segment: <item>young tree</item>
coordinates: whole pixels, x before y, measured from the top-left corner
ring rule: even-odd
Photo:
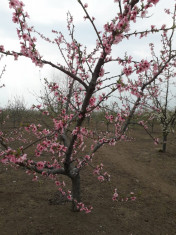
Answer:
[[[2,124],[4,120],[4,118],[3,112],[0,107],[1,122],[1,126],[2,128]],[[6,66],[4,66],[1,71],[0,76],[0,81],[1,83],[1,80],[6,68]],[[0,83],[0,89],[1,88],[2,88],[6,85]],[[3,55],[0,56],[0,62],[2,59]]]
[[[69,82],[70,80],[68,76],[64,77],[61,73],[58,73],[56,77],[56,75],[52,76],[52,78],[50,82],[47,78],[44,78],[44,84],[42,84],[42,88],[39,96],[38,94],[35,95],[37,100],[39,104],[41,104],[44,109],[46,110],[54,117],[60,114],[63,108],[63,103],[59,102],[58,101],[57,96],[54,94],[56,93],[58,94],[59,93],[64,96],[68,96],[70,90],[69,87]],[[53,93],[53,86],[55,86],[55,93]],[[65,107],[66,109],[67,111],[69,107]],[[58,81],[59,79],[59,83]]]
[[[158,118],[160,125],[161,123],[162,131],[162,135],[163,139],[162,144],[162,152],[166,152],[166,148],[168,139],[169,132],[170,133],[175,130],[174,129],[176,121],[176,107],[175,107],[171,109],[169,106],[169,99],[170,101],[169,92],[169,80],[167,80],[166,84],[166,88],[165,95],[163,103],[162,104],[162,100],[158,100],[155,96],[155,103],[157,104],[158,108],[158,113],[157,120]],[[172,99],[174,98],[176,97],[172,97]]]
[[[168,62],[166,68],[162,74],[160,74],[159,79],[154,81],[154,84],[149,85],[146,90],[146,95],[143,107],[141,106],[142,111],[139,112],[139,116],[143,115],[144,119],[143,121],[139,120],[137,124],[142,125],[150,136],[154,139],[150,133],[148,129],[148,125],[151,125],[153,134],[154,123],[159,124],[161,128],[162,136],[162,152],[166,152],[167,141],[169,133],[173,132],[174,130],[176,119],[176,110],[174,102],[175,98],[174,92],[175,94],[175,85],[176,85],[175,81],[176,73],[175,66],[172,62]],[[170,54],[173,44],[174,30],[169,36],[163,32],[162,37],[162,48],[160,51],[160,56],[158,57],[154,49],[154,44],[151,43],[150,46],[152,58],[152,62],[155,64],[155,68],[161,67],[161,62],[165,60],[165,54]],[[147,81],[151,75],[156,72],[151,68],[146,75]],[[175,20],[173,22],[175,25]]]
[[[167,64],[165,71],[161,75],[160,73],[159,79],[154,81],[154,86],[150,85],[147,88],[148,95],[145,100],[144,112],[144,116],[146,112],[149,121],[156,120],[159,125],[160,123],[161,128],[163,141],[162,142],[162,152],[166,152],[167,139],[169,134],[173,129],[175,124],[176,118],[176,110],[173,101],[176,98],[173,93],[175,86],[175,79],[176,75],[175,66],[170,60]],[[165,54],[170,54],[172,49],[174,33],[173,30],[169,37],[166,33],[162,34],[162,48],[160,51],[160,56],[158,57],[155,52],[153,43],[150,44],[152,60],[156,68],[160,67],[162,61],[165,60]],[[146,74],[147,79],[154,71],[150,70],[150,73]],[[175,18],[172,23],[175,24]]]
[[[148,88],[149,92],[151,96],[151,100],[149,100],[149,109],[151,110],[150,115],[150,119],[156,119],[158,124],[160,124],[161,128],[162,136],[162,152],[166,152],[166,149],[168,137],[169,134],[174,131],[174,129],[176,121],[176,107],[172,103],[176,98],[173,94],[173,91],[175,86],[175,82],[173,82],[173,77],[175,80],[176,72],[173,71],[173,66],[168,64],[167,69],[163,75],[165,77],[160,78],[160,83],[158,84],[155,83],[155,88],[151,90],[151,87]]]
[[[83,4],[81,0],[77,0],[85,14],[85,20],[89,20],[96,34],[97,38],[94,50],[88,54],[86,47],[83,47],[74,36],[74,28],[72,16],[68,12],[67,19],[67,25],[70,37],[70,42],[67,41],[62,33],[55,30],[52,31],[56,36],[54,40],[51,40],[38,33],[46,41],[51,42],[57,46],[65,62],[66,65],[56,64],[43,58],[37,50],[37,45],[36,38],[32,36],[35,31],[33,27],[29,27],[27,21],[28,15],[24,10],[24,5],[21,1],[15,0],[10,0],[9,5],[13,10],[13,22],[18,25],[17,31],[21,46],[21,51],[19,52],[5,50],[4,46],[0,46],[0,51],[2,54],[14,56],[16,60],[20,56],[30,58],[35,65],[41,67],[46,64],[64,73],[69,79],[69,90],[65,94],[59,87],[59,79],[57,83],[49,84],[49,88],[57,99],[58,103],[62,105],[62,111],[56,117],[50,116],[50,112],[43,110],[40,105],[35,107],[51,118],[53,124],[52,128],[48,129],[34,123],[24,129],[31,132],[36,136],[36,140],[25,146],[21,146],[16,150],[6,143],[6,140],[2,138],[1,143],[5,149],[1,153],[1,162],[5,163],[16,164],[27,169],[27,173],[34,173],[34,181],[38,177],[35,173],[53,178],[61,193],[67,194],[68,199],[72,201],[73,211],[82,210],[90,212],[91,208],[86,208],[81,201],[80,188],[80,175],[81,171],[88,164],[92,165],[93,158],[98,149],[105,144],[113,145],[119,141],[126,139],[126,132],[132,118],[136,111],[144,103],[145,99],[149,94],[145,92],[148,86],[154,86],[154,82],[167,68],[167,63],[172,63],[176,67],[176,54],[174,49],[170,47],[170,52],[163,54],[163,58],[160,64],[157,68],[154,62],[144,59],[138,62],[133,60],[131,56],[126,55],[122,58],[119,56],[115,58],[112,57],[112,52],[123,40],[130,39],[134,36],[141,38],[151,33],[162,31],[167,35],[170,30],[173,35],[175,28],[175,24],[168,28],[164,25],[157,29],[151,26],[151,29],[145,29],[139,32],[130,30],[131,25],[137,22],[138,17],[145,17],[150,9],[157,4],[160,0],[124,0],[123,2],[119,0],[114,1],[118,11],[110,23],[104,24],[104,30],[100,33],[95,24],[95,18],[91,17],[87,9],[89,4]],[[110,117],[106,113],[106,118],[113,118],[114,127],[114,131],[95,133],[91,126],[88,129],[85,123],[86,117],[90,116],[94,110],[101,109],[103,103],[111,98],[112,94],[116,94],[119,99],[115,101],[121,107],[115,115]],[[103,163],[93,168],[94,173],[100,182],[110,177],[107,172],[103,172]],[[119,67],[117,76],[108,77],[105,71],[107,64],[116,62]],[[72,190],[67,192],[63,190],[64,184],[59,181],[59,174],[67,176],[72,182]],[[136,98],[132,106],[126,105],[123,99],[123,93],[127,93],[131,94]],[[27,154],[27,149],[35,145],[35,153],[36,157],[40,157],[39,161]],[[48,159],[43,161],[42,157],[44,152],[48,152]],[[154,71],[150,76],[146,76],[150,68]],[[115,189],[113,200],[117,199],[118,195]],[[173,17],[175,20],[175,8]]]
[[[9,117],[12,121],[13,122],[13,126],[14,128],[20,126],[20,122],[21,124],[22,122],[26,118],[25,115],[27,112],[27,110],[24,98],[22,97],[15,96],[14,98],[8,101],[8,105],[6,109],[6,110],[8,113]]]

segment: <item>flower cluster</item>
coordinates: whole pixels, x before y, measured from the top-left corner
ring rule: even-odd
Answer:
[[[24,13],[24,8],[23,10],[24,5],[22,1],[14,0],[10,0],[9,3],[9,7],[14,9],[15,12],[13,14],[12,21],[15,23],[19,24],[19,28],[17,29],[17,33],[19,38],[21,46],[21,50],[20,52],[25,56],[31,58],[32,62],[35,63],[36,66],[38,66],[42,67],[41,57],[39,53],[36,49],[36,38],[31,36],[31,33],[33,29],[32,27],[28,27],[27,23],[26,22],[26,18],[30,18],[29,17],[28,13]],[[18,58],[16,52],[14,55],[15,60]]]

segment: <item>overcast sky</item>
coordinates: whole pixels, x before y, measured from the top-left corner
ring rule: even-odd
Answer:
[[[25,11],[29,12],[30,18],[28,24],[35,27],[36,30],[52,38],[51,30],[54,29],[67,35],[66,26],[66,14],[69,10],[74,18],[74,22],[76,26],[76,37],[81,44],[86,45],[90,50],[94,47],[96,38],[91,26],[87,20],[87,22],[83,20],[84,13],[77,1],[78,0],[66,0],[62,1],[54,0],[23,0],[25,7]],[[41,80],[45,77],[51,78],[53,73],[57,73],[49,67],[45,66],[41,69],[32,64],[30,60],[24,57],[15,62],[13,58],[3,56],[5,57],[0,61],[0,68],[1,70],[6,63],[6,72],[3,77],[1,83],[5,83],[5,88],[0,89],[0,106],[3,106],[16,95],[23,96],[29,108],[34,103],[36,103],[34,95],[31,93],[39,93],[41,86]],[[7,0],[0,0],[0,14],[1,18],[0,23],[0,45],[4,45],[6,50],[13,50],[19,51],[19,43],[16,31],[17,25],[12,22],[12,14],[13,10],[9,8]],[[148,44],[151,42],[155,42],[157,47],[160,39],[159,35],[151,35],[148,39],[138,40],[134,37],[129,41],[125,41],[121,44],[119,44],[118,49],[113,51],[115,56],[122,55],[126,51],[132,54],[138,60],[149,57],[149,49]],[[114,0],[87,0],[89,13],[96,18],[95,22],[99,30],[102,30],[104,24],[114,16],[118,7],[117,2],[115,5]],[[139,23],[135,24],[130,28],[143,31],[144,27],[149,28],[151,24],[159,25],[166,24],[171,25],[171,22],[168,16],[163,13],[164,8],[171,8],[174,4],[174,0],[160,0],[160,2],[157,6],[153,8],[150,14],[152,16],[148,19],[143,20],[139,19]],[[40,52],[44,59],[59,63],[61,59],[57,49],[54,46],[40,40],[39,40],[37,45]],[[112,67],[109,68],[115,76],[116,68],[113,64]]]

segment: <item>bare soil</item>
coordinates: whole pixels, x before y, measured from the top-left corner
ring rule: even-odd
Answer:
[[[53,203],[58,194],[52,181],[48,179],[36,182],[32,182],[32,177],[25,174],[23,169],[16,170],[5,165],[0,165],[0,235],[35,235],[42,234],[46,235],[93,234],[116,234],[121,235],[125,234],[142,235],[148,234],[155,235],[169,235],[176,234],[176,148],[175,137],[171,135],[167,153],[158,152],[160,146],[155,146],[149,136],[140,129],[135,132],[135,140],[130,142],[120,142],[115,147],[109,146],[105,146],[96,153],[94,164],[103,162],[105,170],[111,174],[111,182],[107,182],[99,183],[96,178],[92,173],[92,169],[88,166],[81,174],[82,201],[87,205],[92,205],[94,208],[90,214],[79,212],[75,213],[71,211],[71,204],[62,198],[56,199],[61,203]],[[121,196],[127,196],[132,190],[137,197],[136,201],[119,202],[113,202],[111,198],[115,187]]]

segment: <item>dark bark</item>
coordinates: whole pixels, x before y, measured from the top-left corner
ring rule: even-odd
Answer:
[[[155,120],[153,119],[151,123],[151,130],[153,134],[154,131],[154,124]]]
[[[165,154],[166,150],[167,140],[167,136],[168,134],[164,132],[163,135],[163,139],[162,152],[164,152]]]
[[[106,130],[107,128],[107,132],[109,132],[109,124],[111,123],[106,123],[107,127]]]
[[[71,178],[72,182],[72,199],[73,197],[72,202],[72,209],[74,212],[78,212],[80,210],[77,207],[77,202],[79,203],[81,200],[80,184],[80,177],[79,172],[77,175]]]
[[[92,78],[90,82],[88,87],[86,87],[87,92],[86,93],[82,106],[81,110],[80,115],[82,115],[82,117],[77,119],[77,122],[75,127],[80,128],[82,124],[85,119],[85,115],[87,111],[87,108],[89,104],[90,98],[91,98],[94,91],[95,90],[96,82],[99,76],[100,70],[104,63],[104,58],[100,58],[98,61],[93,74],[92,73]],[[73,135],[73,136],[67,149],[65,161],[64,166],[64,168],[67,174],[69,174],[70,170],[70,158],[73,150],[74,144],[77,139],[77,135]]]

